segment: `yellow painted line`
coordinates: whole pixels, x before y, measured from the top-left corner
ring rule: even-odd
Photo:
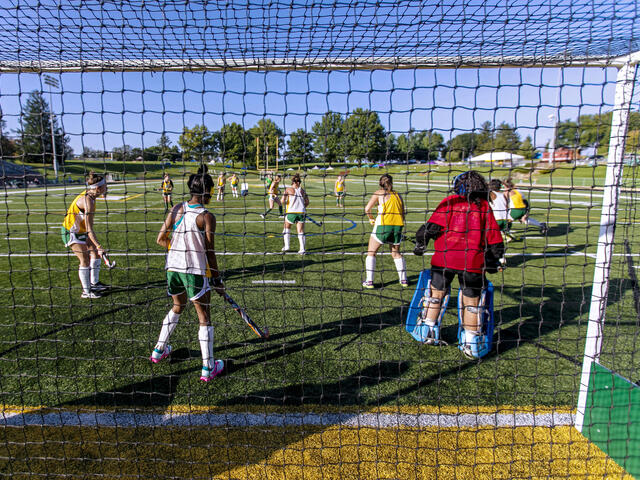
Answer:
[[[202,427],[164,428],[135,426],[102,428],[54,427],[38,427],[3,428],[3,457],[10,460],[10,471],[40,475],[89,476],[96,474],[109,478],[132,476],[146,478],[163,477],[230,479],[305,479],[309,480],[368,479],[403,479],[418,480],[436,478],[443,480],[466,479],[560,478],[618,479],[631,480],[633,478],[572,427],[531,427],[476,429],[457,428],[389,429],[306,426],[299,428],[222,428]]]

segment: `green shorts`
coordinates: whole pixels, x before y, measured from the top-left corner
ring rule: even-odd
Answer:
[[[372,234],[372,235],[377,242],[383,244],[387,244],[400,245],[402,238],[402,233],[403,227],[396,225],[388,225],[386,226],[378,225]]]
[[[336,192],[336,196],[339,197],[344,197],[346,194],[346,192],[342,191],[340,192]]]
[[[305,223],[306,216],[305,214],[295,213],[290,213],[286,215],[286,221],[291,224],[300,223]]]
[[[210,290],[209,282],[206,276],[179,272],[167,271],[167,282],[168,286],[167,290],[170,296],[179,295],[186,292],[190,300],[196,300],[202,296]]]
[[[517,209],[513,208],[515,209],[510,209],[509,212],[510,217],[514,220],[518,220],[525,216],[527,213],[527,209],[525,208],[519,208]]]
[[[506,231],[507,231],[509,226],[509,222],[506,220],[496,220],[497,223],[501,232]]]
[[[63,242],[66,247],[69,247],[74,244],[86,244],[88,237],[88,233],[77,233],[68,231],[64,226],[61,229],[61,237]]]

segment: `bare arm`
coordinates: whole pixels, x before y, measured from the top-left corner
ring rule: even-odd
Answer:
[[[83,205],[78,205],[84,208],[85,219],[85,223],[87,234],[89,239],[93,244],[98,252],[100,256],[104,250],[100,244],[95,233],[93,226],[95,210],[95,199],[89,195],[85,195],[83,199]]]
[[[380,190],[377,190],[372,196],[367,204],[365,208],[365,213],[369,218],[370,222],[375,221],[375,219],[371,212],[374,206],[378,203],[380,193],[384,194],[384,192]]]
[[[167,249],[169,248],[170,239],[169,236],[176,219],[182,212],[182,204],[175,206],[169,213],[166,218],[158,234],[156,241],[157,244]]]
[[[212,276],[213,285],[216,290],[224,289],[217,262],[217,258],[215,252],[215,240],[216,220],[214,215],[208,212],[199,215],[196,222],[199,228],[204,227],[205,246],[208,265]]]
[[[303,197],[304,199],[304,204],[306,208],[309,204],[309,199],[307,194],[305,190],[302,190]]]

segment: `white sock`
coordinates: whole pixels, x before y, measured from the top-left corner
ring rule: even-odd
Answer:
[[[535,219],[533,218],[528,218],[527,220],[527,224],[531,224],[537,227],[540,227],[541,225],[541,223]]]
[[[91,267],[79,267],[79,277],[82,285],[83,293],[90,294],[91,278]]]
[[[300,247],[300,251],[305,251],[305,234],[303,233],[298,233],[298,239]]]
[[[101,263],[101,258],[96,258],[98,259],[91,259],[90,262],[90,268],[91,274],[90,276],[92,285],[99,283],[99,279]]]
[[[203,366],[209,368],[213,368],[213,348],[214,326],[200,326],[199,329],[198,337],[201,349]]]
[[[371,282],[373,282],[374,275],[376,264],[376,257],[367,255],[365,262],[366,272],[366,281]]]
[[[405,282],[407,281],[406,270],[406,263],[404,257],[399,257],[401,258],[395,258],[394,261],[399,277],[400,282]]]
[[[173,331],[177,325],[180,317],[180,315],[170,310],[164,318],[160,334],[155,348],[160,351],[163,352],[168,341]]]
[[[285,229],[283,230],[284,246],[285,250],[288,250],[290,247],[290,229]]]

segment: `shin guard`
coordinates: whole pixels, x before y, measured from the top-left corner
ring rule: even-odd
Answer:
[[[494,289],[492,283],[489,281],[487,287],[482,290],[478,305],[478,307],[465,307],[469,312],[477,314],[479,327],[477,332],[465,332],[463,320],[464,314],[462,288],[459,292],[458,299],[458,314],[459,322],[458,335],[459,349],[468,356],[475,358],[481,358],[488,354],[492,347],[492,343],[494,326],[493,303],[493,297]]]

